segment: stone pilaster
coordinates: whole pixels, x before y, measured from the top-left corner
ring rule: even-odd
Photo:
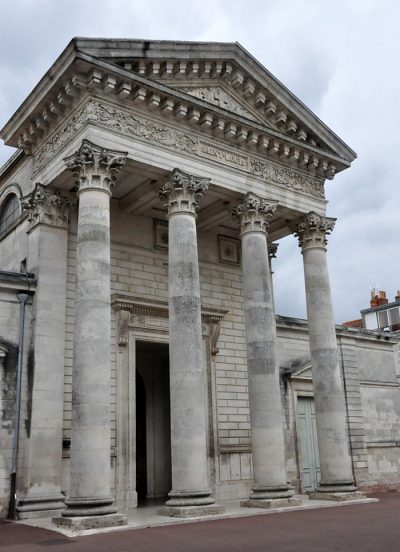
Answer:
[[[168,501],[160,513],[172,516],[183,517],[221,512],[221,507],[215,505],[209,488],[207,464],[206,431],[206,376],[203,360],[200,291],[196,225],[196,212],[198,208],[198,198],[207,191],[209,179],[201,178],[174,169],[160,189],[160,199],[168,210],[169,228],[169,299],[170,361],[171,427],[172,486]]]
[[[316,492],[311,497],[320,499],[345,500],[354,498],[355,487],[348,438],[344,390],[340,370],[326,254],[327,237],[333,230],[336,219],[326,217],[311,212],[295,225],[294,230],[302,249],[304,268],[308,321],[314,395],[321,479]]]
[[[276,202],[266,200],[252,194],[247,194],[245,200],[233,210],[232,215],[239,221],[241,232],[246,344],[249,386],[250,419],[251,423],[254,484],[249,499],[241,504],[245,506],[266,508],[296,505],[298,500],[291,498],[295,492],[287,483],[285,464],[284,425],[281,401],[275,317],[273,304],[271,278],[268,255],[267,241],[268,219],[273,216],[276,209]]]
[[[35,274],[38,283],[34,297],[32,312],[32,338],[31,347],[33,355],[31,400],[30,416],[26,422],[28,437],[26,445],[21,451],[24,475],[22,492],[18,497],[17,511],[19,519],[49,516],[61,511],[64,506],[64,497],[61,493],[64,362],[67,263],[68,215],[72,202],[57,191],[41,184],[36,184],[33,191],[23,199],[23,208],[28,211],[29,220],[27,270]]]
[[[107,150],[84,140],[80,149],[64,161],[77,179],[79,203],[77,239],[75,314],[72,396],[71,458],[70,463],[70,487],[66,510],[62,511],[62,517],[54,521],[58,524],[79,528],[126,524],[126,517],[118,514],[110,489],[110,349],[111,323],[110,284],[110,207],[111,189],[118,171],[125,161],[127,153]]]

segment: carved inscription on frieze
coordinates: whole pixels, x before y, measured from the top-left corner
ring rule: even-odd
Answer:
[[[265,162],[250,155],[219,146],[190,134],[166,127],[118,108],[101,104],[98,100],[90,99],[71,119],[66,125],[49,139],[36,153],[34,157],[34,174],[40,171],[61,149],[65,147],[74,135],[87,124],[94,124],[161,145],[165,147],[213,160],[244,171],[264,180],[284,188],[299,191],[318,198],[324,198],[324,189],[322,180],[298,173],[293,170],[277,166],[270,162]]]
[[[199,155],[212,159],[216,160],[216,161],[248,171],[249,164],[249,160],[248,156],[219,147],[204,141],[200,139],[199,144]]]

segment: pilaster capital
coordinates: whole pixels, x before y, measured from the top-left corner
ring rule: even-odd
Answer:
[[[198,200],[208,189],[210,179],[189,174],[184,172],[179,169],[175,168],[166,180],[159,190],[159,197],[164,206],[167,207],[169,215],[181,212],[189,213],[195,215],[199,207]]]
[[[40,224],[61,228],[67,228],[69,211],[70,207],[74,204],[74,200],[61,195],[59,191],[55,190],[50,190],[44,185],[40,183],[36,183],[33,191],[22,199],[22,208],[28,212],[28,219],[30,223],[29,231]]]
[[[95,189],[104,191],[111,195],[111,188],[114,186],[117,174],[126,161],[127,152],[124,152],[103,148],[85,139],[82,142],[81,146],[76,152],[64,159],[66,166],[73,174],[76,179],[78,186],[78,194],[83,191],[89,189]]]
[[[268,219],[272,217],[276,210],[277,206],[277,202],[272,200],[262,198],[252,193],[248,193],[243,202],[235,207],[232,211],[232,217],[240,223],[241,235],[250,232],[261,232],[266,233],[269,228],[269,224]]]
[[[299,239],[299,247],[301,247],[303,251],[307,249],[316,248],[321,248],[326,249],[327,241],[327,237],[333,230],[335,225],[336,219],[323,216],[311,211],[300,221],[293,226],[294,235]]]

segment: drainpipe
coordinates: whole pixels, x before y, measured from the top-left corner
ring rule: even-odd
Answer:
[[[10,499],[9,504],[8,519],[17,519],[16,509],[17,505],[16,490],[17,460],[18,456],[19,436],[20,420],[21,398],[22,369],[23,363],[24,324],[25,322],[25,311],[26,303],[30,295],[27,293],[21,292],[16,295],[20,304],[19,327],[18,361],[17,371],[16,394],[16,408],[14,422],[14,433],[13,446],[12,463],[10,477]]]

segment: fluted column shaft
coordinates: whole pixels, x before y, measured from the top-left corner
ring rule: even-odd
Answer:
[[[199,506],[213,504],[214,500],[208,487],[206,432],[205,370],[203,361],[200,288],[197,244],[196,223],[197,199],[208,189],[208,180],[192,176],[175,169],[160,190],[160,198],[168,209],[169,227],[169,295],[170,365],[171,421],[172,488],[167,505],[171,507]]]
[[[70,484],[69,496],[66,502],[67,507],[62,516],[91,516],[101,514],[111,514],[116,512],[110,490],[110,370],[111,366],[110,347],[111,325],[110,290],[110,202],[112,181],[118,168],[124,163],[126,154],[104,150],[85,140],[79,151],[65,160],[68,168],[77,175],[79,187],[79,204],[76,261],[76,284],[72,400],[72,418]]]
[[[343,385],[341,379],[328,269],[326,254],[326,236],[334,229],[335,219],[324,217],[312,212],[294,227],[302,249],[304,270],[311,359],[318,444],[320,462],[321,480],[317,492],[343,492],[355,490],[348,440],[345,399]]]
[[[254,484],[248,505],[257,505],[256,501],[280,499],[288,499],[295,493],[287,483],[285,464],[283,420],[280,389],[276,328],[266,234],[269,225],[268,218],[272,216],[276,208],[276,203],[259,198],[252,194],[248,194],[244,202],[234,209],[233,214],[240,222],[241,232],[245,321],[251,430],[252,434],[252,445]]]

